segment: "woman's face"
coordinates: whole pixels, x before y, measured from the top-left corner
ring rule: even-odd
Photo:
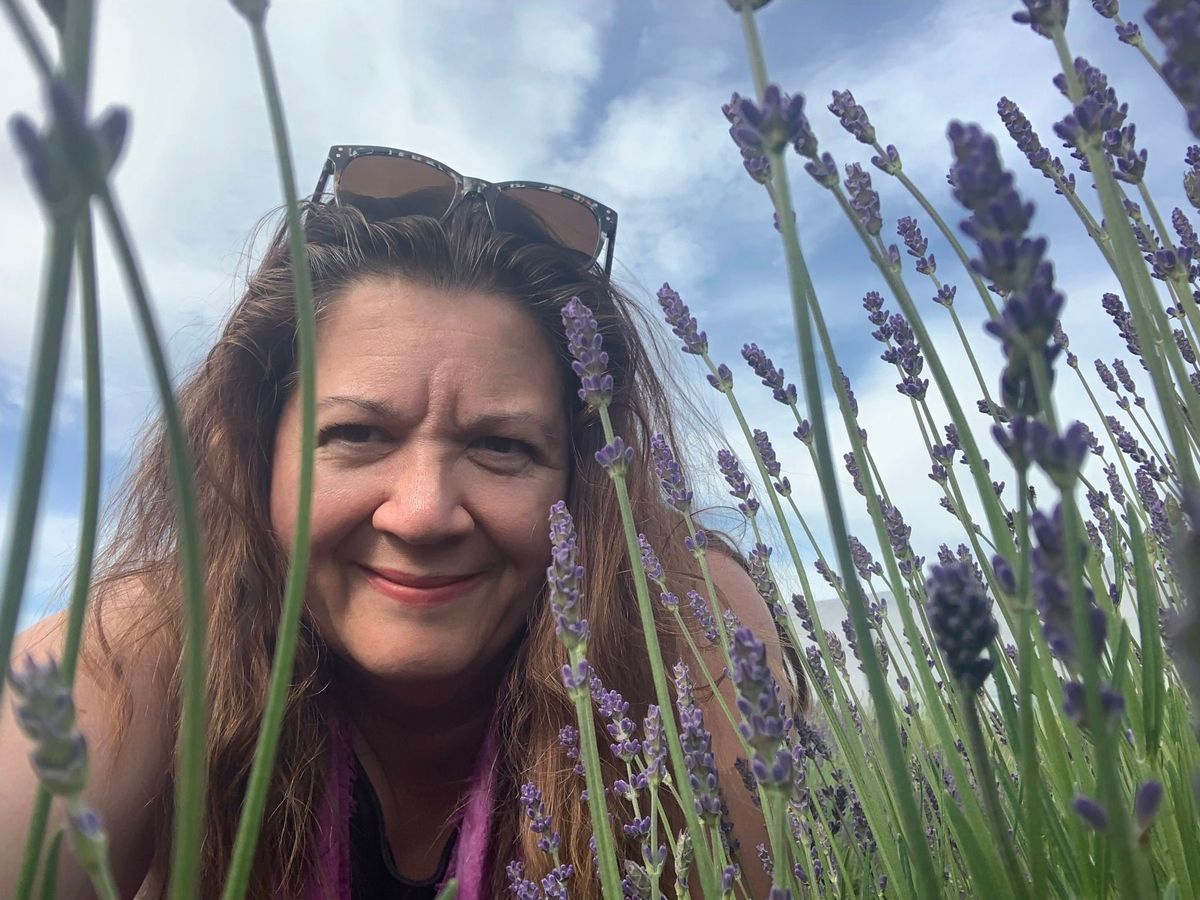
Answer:
[[[493,663],[518,632],[549,565],[548,509],[567,489],[567,428],[562,383],[548,342],[531,318],[508,298],[484,293],[449,293],[405,280],[372,278],[346,290],[319,327],[316,358],[317,418],[308,609],[323,639],[339,657],[363,673],[395,683],[454,680]],[[295,391],[284,406],[276,438],[271,487],[271,522],[286,547],[295,531],[299,464],[299,407]]]

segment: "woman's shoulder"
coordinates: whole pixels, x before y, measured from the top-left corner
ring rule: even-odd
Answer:
[[[145,619],[147,594],[134,584],[124,584],[109,593],[98,615],[90,615],[84,641],[86,652],[77,669],[73,693],[78,728],[87,741],[89,777],[83,800],[99,813],[108,833],[114,871],[124,895],[131,895],[141,883],[152,859],[156,819],[169,778],[173,739],[168,677],[174,666],[168,641],[161,635],[144,633],[138,626]],[[11,685],[0,710],[0,783],[0,896],[9,896],[18,874],[29,819],[39,786],[28,759],[33,745],[16,725]],[[17,636],[8,668],[19,669],[28,656],[39,662],[60,657],[68,626],[66,612],[46,617]],[[60,886],[65,895],[75,896],[72,885],[79,884],[79,894],[87,895],[82,873],[64,852]],[[53,803],[48,834],[66,822],[62,803]]]

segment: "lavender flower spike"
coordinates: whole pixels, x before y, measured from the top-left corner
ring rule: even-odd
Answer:
[[[594,454],[598,463],[614,477],[624,474],[632,461],[634,453],[633,448],[626,445],[623,439],[618,435],[613,438],[612,442],[606,445]]]
[[[530,821],[530,830],[538,835],[537,846],[548,854],[556,854],[561,844],[560,834],[553,830],[552,820],[545,808],[542,793],[533,783],[526,783],[521,787],[520,794],[521,805]]]
[[[564,501],[559,501],[551,507],[549,519],[552,563],[546,573],[550,591],[550,607],[555,620],[556,636],[568,651],[585,650],[589,634],[587,621],[580,617],[580,598],[585,569],[577,560],[578,553],[576,537],[573,521]]]
[[[998,634],[998,626],[991,612],[992,602],[970,563],[956,560],[948,565],[934,565],[926,582],[927,600],[925,610],[935,639],[944,656],[947,668],[969,696],[981,687],[993,668],[993,659],[981,655]]]
[[[705,332],[699,331],[696,319],[690,315],[688,308],[682,301],[679,294],[670,288],[669,283],[665,283],[657,293],[658,301],[664,312],[665,318],[675,335],[684,341],[683,352],[701,356],[708,352],[708,344]]]
[[[704,823],[710,826],[718,826],[725,808],[720,796],[711,735],[704,726],[702,713],[693,696],[693,687],[688,666],[681,662],[676,662],[674,672],[681,739],[685,765],[694,796],[696,811]]]
[[[33,767],[42,783],[50,793],[61,796],[79,795],[87,781],[88,769],[87,747],[83,735],[75,728],[75,709],[71,693],[61,676],[57,663],[50,657],[41,665],[31,655],[27,655],[21,668],[10,673],[10,682],[18,699],[15,710],[17,722],[21,729],[36,745],[31,757]]]
[[[855,101],[853,95],[849,90],[841,91],[833,90],[832,95],[833,101],[828,107],[829,111],[838,117],[843,128],[856,138],[861,143],[873,145],[875,141],[875,130],[869,120],[865,109]]]
[[[794,144],[799,154],[808,156],[815,152],[816,142],[804,111],[805,98],[799,94],[792,96],[783,93],[778,85],[772,84],[765,89],[761,108],[748,98],[739,98],[736,111],[741,123],[732,127],[731,133],[739,148],[768,153],[781,151],[787,144]]]
[[[664,434],[658,433],[651,438],[651,452],[653,465],[663,491],[671,505],[681,513],[688,514],[693,497],[692,491],[687,488],[682,471]]]
[[[1015,22],[1022,24],[1027,24],[1038,34],[1044,37],[1050,38],[1055,28],[1061,29],[1065,26],[1068,14],[1068,0],[1023,0],[1026,7],[1026,11],[1014,13],[1012,17]]]
[[[731,673],[737,690],[737,706],[743,718],[738,728],[753,750],[751,770],[755,780],[767,790],[790,790],[792,783],[792,756],[784,744],[785,737],[791,730],[791,722],[780,700],[777,684],[767,664],[765,645],[757,639],[751,630],[743,627],[734,632],[730,653],[733,666]]]
[[[568,347],[573,358],[572,369],[580,378],[582,387],[577,392],[584,402],[597,409],[605,407],[611,402],[613,390],[613,377],[607,373],[608,355],[602,348],[602,341],[597,322],[589,308],[574,296],[563,308],[561,313],[568,340]]]

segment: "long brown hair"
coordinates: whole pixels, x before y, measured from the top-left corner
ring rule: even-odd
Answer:
[[[636,521],[683,592],[698,573],[680,538],[678,517],[664,505],[652,469],[649,436],[660,431],[677,448],[669,396],[642,336],[653,329],[641,310],[591,263],[564,249],[498,232],[467,203],[443,222],[420,216],[385,222],[369,221],[353,207],[310,203],[304,208],[307,251],[319,318],[353,282],[376,275],[405,277],[442,289],[492,292],[516,300],[558,349],[570,426],[572,463],[566,500],[575,520],[586,578],[582,613],[590,623],[589,661],[608,688],[620,691],[640,718],[656,697],[646,654],[629,651],[644,644],[615,492],[593,455],[605,442],[598,418],[578,401],[560,311],[573,295],[590,306],[598,322],[616,384],[611,412],[615,429],[636,451],[626,479]],[[230,857],[265,699],[287,559],[271,530],[268,499],[275,431],[281,408],[296,380],[296,324],[290,255],[285,227],[279,226],[210,353],[177,394],[194,462],[205,541],[205,583],[209,620],[207,785],[199,897],[217,897]],[[515,856],[525,860],[528,878],[540,878],[551,868],[522,819],[516,796],[523,781],[537,783],[562,839],[562,861],[574,865],[576,886],[596,882],[589,846],[590,820],[580,796],[582,785],[557,738],[561,726],[574,722],[574,710],[558,674],[565,661],[543,596],[533,606],[523,642],[509,670],[493,840],[493,896],[502,896],[504,861]],[[98,569],[94,622],[106,662],[119,674],[121,651],[153,635],[165,640],[175,662],[181,649],[180,573],[168,451],[162,426],[152,424],[119,497],[119,513]],[[301,630],[292,684],[249,894],[253,898],[297,894],[315,866],[314,810],[322,800],[327,774],[327,732],[316,696],[329,684],[328,652],[307,620]],[[98,621],[104,600],[133,580],[144,597],[136,629],[106,636]],[[661,642],[668,665],[682,654],[677,633],[659,609]],[[167,688],[172,726],[178,722],[181,673],[176,663]],[[167,853],[160,847],[152,873],[164,884]],[[171,797],[168,771],[161,812],[169,818]]]

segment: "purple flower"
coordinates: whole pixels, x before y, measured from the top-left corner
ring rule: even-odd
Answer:
[[[726,364],[722,363],[718,366],[716,374],[709,373],[706,377],[712,387],[722,393],[726,393],[732,388],[733,382],[733,377],[732,372]]]
[[[774,614],[781,599],[780,598],[777,586],[770,572],[769,561],[772,552],[772,548],[762,543],[757,543],[748,555],[747,564],[749,574],[759,593]]]
[[[1008,295],[1000,319],[987,322],[986,329],[1001,340],[1006,362],[1001,379],[1001,395],[1008,409],[1031,414],[1039,410],[1030,354],[1041,357],[1040,362],[1052,383],[1053,373],[1051,364],[1062,348],[1049,342],[1065,298],[1053,286],[1053,266],[1044,259],[1046,240],[1026,237],[1034,206],[1023,202],[1013,187],[1013,175],[1002,168],[994,141],[975,126],[952,122],[948,132],[957,159],[952,171],[955,196],[973,215],[960,227],[979,244],[980,256],[972,261],[972,266]]]
[[[1092,0],[1092,6],[1100,15],[1106,18],[1112,18],[1119,13],[1119,0]]]
[[[506,874],[509,883],[508,890],[518,900],[540,900],[543,896],[536,883],[525,878],[525,871],[523,863],[513,859],[506,867]]]
[[[1022,24],[1027,24],[1039,35],[1049,38],[1055,29],[1062,29],[1066,24],[1068,12],[1068,0],[1022,0],[1027,9],[1013,14],[1013,21]]]
[[[918,259],[915,265],[917,271],[922,274],[931,275],[936,272],[936,261],[933,254],[928,254],[928,241],[923,235],[915,218],[906,216],[898,220],[897,233],[903,239],[909,255]]]
[[[709,349],[705,332],[699,331],[696,319],[690,315],[688,308],[682,301],[679,294],[670,288],[669,284],[665,283],[657,294],[658,301],[664,312],[666,321],[672,328],[673,333],[684,341],[683,352],[698,355],[705,355]]]
[[[737,123],[732,125],[730,132],[740,149],[763,154],[781,151],[787,144],[793,144],[801,155],[808,156],[815,152],[816,142],[804,111],[805,98],[799,94],[792,96],[782,93],[778,85],[772,84],[765,89],[761,108],[748,98],[738,98],[736,105]]]
[[[647,708],[647,714],[643,722],[643,731],[642,752],[645,763],[644,771],[651,786],[656,786],[661,782],[665,768],[665,761],[667,750],[663,730],[660,707],[651,703]]]
[[[1145,20],[1165,46],[1166,58],[1162,66],[1163,76],[1187,112],[1189,125],[1193,134],[1200,136],[1200,8],[1195,3],[1178,0],[1156,0],[1145,13]]]
[[[572,297],[563,308],[561,313],[567,336],[569,350],[573,358],[572,369],[580,379],[582,385],[578,392],[583,401],[596,408],[607,406],[611,400],[613,391],[613,377],[607,373],[608,355],[602,348],[602,341],[597,322],[589,308],[576,297]]]
[[[865,580],[870,580],[872,576],[882,577],[883,573],[881,564],[873,560],[871,553],[855,535],[848,535],[853,562],[860,577]]]
[[[998,635],[998,627],[991,610],[992,602],[971,563],[956,561],[947,565],[933,565],[925,584],[926,596],[925,611],[936,642],[942,651],[948,670],[969,695],[980,689],[993,667],[993,659],[981,655]]]
[[[784,384],[784,371],[780,368],[776,368],[770,359],[756,344],[745,344],[742,349],[742,355],[765,386],[772,388],[774,397],[778,402],[791,405],[796,403],[797,393],[795,384]]]
[[[844,183],[849,196],[849,202],[863,228],[871,235],[876,236],[880,234],[882,226],[878,193],[874,191],[870,176],[858,163],[845,166],[846,178]]]
[[[825,152],[804,165],[805,170],[819,184],[827,188],[834,188],[838,186],[839,178],[837,166],[831,154]]]
[[[934,302],[949,309],[953,304],[956,292],[956,286],[949,284],[944,284],[938,288],[937,294],[933,298]]]
[[[888,144],[885,149],[884,155],[873,155],[871,161],[874,166],[887,174],[895,176],[902,170],[902,163],[897,149],[894,145]]]
[[[624,475],[633,459],[633,448],[626,446],[622,438],[614,435],[613,441],[606,445],[595,453],[595,459],[611,476]]]
[[[997,105],[999,116],[1018,148],[1026,157],[1033,168],[1042,172],[1044,176],[1055,183],[1057,193],[1074,193],[1075,186],[1074,175],[1067,175],[1059,158],[1051,155],[1049,150],[1044,147],[1029,121],[1017,105],[1006,97],[1002,97]]]
[[[591,696],[602,718],[609,720],[606,729],[613,742],[609,745],[611,751],[617,759],[629,763],[641,753],[641,746],[634,734],[634,722],[627,717],[629,705],[618,691],[605,689],[598,676],[593,673],[590,683]]]
[[[661,586],[665,584],[665,577],[663,569],[657,555],[644,534],[638,533],[638,539],[643,567],[647,577]]]
[[[32,765],[41,782],[51,794],[59,796],[79,795],[86,783],[88,772],[88,755],[85,739],[75,726],[75,708],[71,692],[53,658],[47,657],[45,663],[38,663],[32,655],[26,655],[22,665],[10,673],[10,681],[16,698],[15,713],[18,726],[35,744],[30,756]]]
[[[701,710],[694,700],[692,683],[687,665],[678,661],[674,667],[674,677],[676,689],[676,703],[679,716],[680,736],[688,779],[694,795],[696,812],[705,824],[715,827],[720,821],[724,808],[720,795],[711,736],[704,726]]]
[[[671,505],[680,512],[685,514],[690,510],[693,497],[692,491],[687,488],[682,471],[665,436],[661,434],[655,434],[651,440],[651,452],[653,465],[663,491]]]
[[[1134,815],[1140,831],[1144,834],[1156,818],[1160,808],[1163,795],[1163,787],[1160,781],[1150,779],[1141,784],[1136,792],[1133,805]]]
[[[713,644],[717,643],[720,638],[716,622],[712,614],[710,606],[702,596],[695,590],[689,590],[686,595],[689,602],[689,608],[708,641]]]
[[[541,791],[532,783],[525,783],[520,789],[520,800],[526,815],[530,821],[530,830],[538,835],[537,846],[546,853],[553,855],[557,852],[561,844],[559,833],[553,830],[552,818],[546,812]]]
[[[1116,326],[1120,335],[1126,342],[1127,350],[1135,356],[1141,357],[1140,345],[1131,314],[1125,308],[1119,296],[1111,293],[1105,293],[1102,297],[1102,305]]]
[[[587,622],[580,617],[580,599],[585,570],[578,562],[577,540],[572,518],[564,501],[559,501],[551,507],[550,516],[551,565],[547,570],[547,578],[550,591],[550,607],[555,620],[557,638],[568,650],[585,649],[589,634]]]
[[[1144,43],[1139,25],[1134,22],[1125,22],[1115,26],[1115,31],[1119,40],[1131,46],[1139,47]]]
[[[833,101],[827,108],[838,117],[842,127],[855,137],[859,142],[870,145],[875,143],[875,131],[869,120],[865,109],[856,103],[850,91],[840,91],[834,90],[832,94]]]
[[[772,478],[778,478],[781,473],[781,468],[766,432],[759,429],[753,429],[753,439],[765,469]]]
[[[796,438],[807,446],[811,446],[813,438],[811,423],[806,419],[802,419],[793,433]]]
[[[924,557],[916,556],[909,541],[912,529],[906,524],[900,511],[885,498],[879,497],[882,514],[891,546],[896,557],[900,573],[906,577],[919,570],[924,561]]]
[[[1032,587],[1036,606],[1042,622],[1042,630],[1052,655],[1070,667],[1075,664],[1079,638],[1074,625],[1070,581],[1067,574],[1067,557],[1062,520],[1062,509],[1060,504],[1049,517],[1039,509],[1033,512],[1030,522],[1037,544],[1032,553]],[[1100,654],[1104,646],[1107,628],[1104,613],[1096,604],[1091,589],[1085,586],[1085,600],[1093,653]],[[1082,541],[1076,558],[1086,560],[1087,544]]]
[[[718,452],[718,462],[720,470],[730,488],[730,494],[743,502],[738,504],[738,509],[748,517],[753,517],[757,512],[760,505],[751,495],[751,488],[742,471],[736,458],[730,451],[723,449]]]
[[[1097,831],[1105,831],[1108,826],[1108,815],[1105,809],[1095,800],[1085,795],[1078,795],[1073,801],[1072,806],[1075,811],[1088,826]]]
[[[791,722],[780,700],[777,684],[767,664],[765,645],[747,628],[739,628],[734,633],[730,647],[731,673],[737,692],[737,706],[743,718],[738,729],[752,749],[751,771],[758,783],[768,790],[790,790],[792,778],[792,757],[784,745],[785,736],[791,731]]]

